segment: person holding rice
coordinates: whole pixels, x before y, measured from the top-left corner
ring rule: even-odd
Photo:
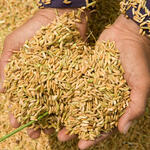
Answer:
[[[116,42],[117,49],[119,49],[120,53],[120,57],[122,65],[125,71],[125,77],[131,89],[131,101],[124,115],[119,120],[118,128],[120,132],[126,134],[131,125],[134,120],[143,114],[145,110],[146,102],[150,93],[150,39],[149,41],[150,33],[150,0],[145,0],[137,2],[132,0],[123,0],[120,5],[122,14],[120,15],[112,26],[107,29],[103,31],[98,40],[99,42],[108,40]],[[84,0],[51,0],[53,1],[40,0],[39,4],[41,9],[26,23],[9,35],[7,37],[4,44],[4,49],[0,61],[0,75],[2,80],[0,84],[1,92],[5,91],[2,87],[4,76],[4,69],[9,59],[13,53],[13,51],[19,50],[23,45],[25,41],[33,37],[34,35],[41,27],[51,23],[55,19],[56,15],[54,8],[58,8],[58,12],[62,14],[68,11],[75,10],[78,8],[85,6],[89,6],[92,1]],[[94,141],[90,141],[80,140],[78,144],[80,149],[85,149],[99,142],[109,136],[109,134],[104,134],[99,138]],[[86,18],[86,14],[82,14],[82,23],[77,24],[78,28],[83,39],[85,39],[86,28],[87,24]],[[66,134],[66,130],[64,127],[58,134],[58,139],[61,141],[66,141],[72,139],[76,137],[75,135],[70,136]],[[35,131],[30,129],[28,133],[31,138],[38,138],[40,135],[40,130]],[[11,125],[16,128],[20,125],[16,120],[11,113],[9,114]],[[54,129],[47,129],[44,133],[50,134]],[[93,5],[89,7],[93,10]],[[128,16],[128,18],[125,17]]]

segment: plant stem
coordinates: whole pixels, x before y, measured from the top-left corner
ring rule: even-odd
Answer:
[[[6,135],[1,138],[0,137],[0,142],[4,141],[5,140],[11,136],[22,130],[27,127],[31,125],[37,121],[38,121],[42,119],[43,118],[48,115],[48,112],[45,112],[43,115],[39,116],[37,120],[36,121],[34,120],[33,120],[26,124],[18,128],[10,133]]]

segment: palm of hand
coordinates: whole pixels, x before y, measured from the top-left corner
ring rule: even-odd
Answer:
[[[120,15],[114,24],[109,28],[103,31],[103,32],[100,36],[98,42],[105,41],[114,41],[116,42],[116,46],[120,53],[120,60],[125,72],[125,76],[124,76],[128,84],[131,89],[131,94],[130,98],[131,100],[127,109],[125,113],[119,120],[118,128],[121,133],[127,133],[128,130],[131,125],[132,121],[140,116],[144,113],[147,99],[149,95],[150,91],[150,40],[147,38],[143,36],[139,35],[138,30],[139,32],[139,27],[131,20],[126,19],[123,15]],[[78,145],[81,149],[85,149],[91,146],[96,144],[102,140],[108,137],[111,133],[109,134],[104,134],[99,138],[94,141],[88,141],[80,140]]]
[[[118,128],[120,132],[125,133],[126,133],[132,121],[140,116],[144,113],[146,104],[150,90],[150,41],[147,37],[142,37],[138,32],[138,27],[133,21],[129,20],[122,16],[120,16],[116,22],[110,28],[105,30],[100,37],[99,40],[106,40],[115,41],[116,43],[117,48],[120,52],[120,57],[121,63],[125,71],[125,80],[126,78],[128,84],[131,89],[131,97],[130,95],[131,100],[125,114],[120,118]],[[125,20],[125,25],[124,23],[122,20]],[[120,19],[122,22],[119,23]]]
[[[13,53],[13,51],[15,51],[19,50],[22,45],[23,47],[24,42],[27,40],[28,40],[33,37],[36,32],[42,27],[40,26],[46,25],[51,22],[52,18],[54,18],[54,13],[51,13],[51,20],[50,18],[46,18],[46,16],[44,16],[44,14],[43,10],[38,12],[30,19],[30,20],[19,28],[18,28],[6,37],[5,41],[4,42],[4,46],[2,54],[0,60],[0,80],[1,78],[0,85],[0,92],[4,91],[2,87],[3,82],[4,78],[4,69],[10,58]]]
[[[4,90],[2,86],[5,77],[4,76],[4,69],[9,60],[13,53],[13,51],[17,51],[18,50],[22,47],[26,40],[28,40],[33,37],[38,30],[43,26],[45,26],[49,24],[56,18],[56,14],[55,9],[51,9],[49,8],[47,9],[42,9],[37,12],[33,17],[20,27],[6,37],[4,44],[4,48],[0,59],[0,92],[3,92]],[[82,23],[77,23],[77,26],[80,33],[83,39],[85,38],[86,26],[86,21],[85,14],[81,15]],[[20,126],[20,125],[14,117],[12,113],[9,113],[9,119],[12,127],[16,128]],[[28,135],[32,138],[38,138],[40,135],[40,129],[39,129],[35,131],[32,129],[28,129]],[[71,9],[58,9],[58,13],[62,14],[66,12],[73,10]],[[44,133],[49,134],[55,130],[52,129],[44,129]],[[74,10],[76,10],[75,8]]]
[[[42,9],[38,11],[35,15],[24,24],[20,27],[7,36],[4,42],[4,46],[2,54],[0,60],[0,92],[2,92],[4,91],[2,87],[4,78],[4,69],[9,60],[13,53],[13,51],[17,51],[18,50],[22,47],[26,40],[28,40],[33,37],[38,30],[43,26],[45,26],[51,23],[56,18],[56,14],[55,9],[47,8],[49,9]],[[85,14],[83,14],[81,18],[82,19],[82,23],[77,23],[77,26],[80,33],[83,39],[85,38],[86,27],[86,23]],[[74,9],[58,9],[58,13],[62,15],[64,13],[70,11]],[[75,8],[74,10],[76,10]]]
[[[131,89],[131,94],[130,98],[131,100],[128,107],[125,112],[125,113],[119,120],[118,128],[120,132],[125,134],[128,130],[131,125],[132,121],[137,118],[143,114],[145,110],[146,102],[150,93],[150,41],[149,39],[143,36],[139,35],[138,30],[139,32],[139,27],[131,20],[127,19],[122,15],[120,15],[114,24],[109,28],[103,31],[103,32],[100,36],[98,42],[105,41],[114,41],[116,42],[116,46],[120,53],[120,60],[125,72],[124,76],[128,84]],[[108,137],[109,137],[110,134],[104,134],[99,138],[94,141],[88,141],[80,140],[78,145],[81,149],[85,149],[91,146],[96,144],[102,140]]]

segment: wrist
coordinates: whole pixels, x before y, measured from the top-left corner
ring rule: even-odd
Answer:
[[[140,28],[134,21],[130,19],[125,17],[125,16],[121,14],[116,20],[114,24],[112,25],[113,29],[115,29],[116,32],[114,32],[118,35],[121,35],[122,38],[123,35],[123,39],[127,39],[131,41],[136,41],[136,42],[141,44],[142,46],[143,44],[143,52],[144,50],[146,54],[149,59],[150,59],[150,38],[146,36],[141,35],[139,32]],[[121,38],[119,39],[121,40]]]
[[[116,20],[114,24],[113,23],[113,27],[117,29],[118,30],[126,32],[130,32],[131,34],[135,34],[139,36],[139,32],[140,28],[134,21],[130,19],[125,17],[125,16],[121,14]]]
[[[112,26],[113,30],[114,28],[118,34],[122,34],[126,35],[130,38],[131,36],[132,40],[133,40],[133,39],[138,41],[139,43],[139,41],[149,44],[150,42],[150,41],[149,37],[141,35],[140,32],[140,26],[138,25],[132,20],[128,18],[126,18],[122,13],[116,20]]]

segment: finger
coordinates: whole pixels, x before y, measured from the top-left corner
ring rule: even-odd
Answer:
[[[18,128],[20,126],[20,122],[19,124],[17,120],[11,112],[9,112],[9,119],[10,123],[13,128]]]
[[[86,40],[86,36],[87,26],[87,22],[86,15],[88,18],[88,12],[85,12],[81,14],[81,23],[76,23],[76,25],[78,29],[78,31],[79,31],[81,36],[83,40]]]
[[[58,140],[62,142],[63,142],[74,139],[75,137],[76,139],[76,135],[71,135],[67,134],[67,130],[68,129],[64,128],[58,133]]]
[[[38,130],[30,129],[31,128],[27,129],[27,133],[30,138],[35,139],[39,138],[41,133],[41,129],[36,129]]]
[[[131,91],[131,97],[130,95],[131,101],[132,102],[130,102],[128,107],[125,112],[125,113],[120,119],[118,124],[118,128],[120,132],[126,134],[129,129],[130,128],[132,123],[134,119],[136,119],[141,116],[144,112],[145,111],[146,103],[148,95],[148,90],[150,90],[146,88],[140,89],[141,88],[134,90]]]
[[[44,131],[43,132],[48,135],[52,134],[55,130],[54,128],[47,128],[42,130]]]
[[[79,149],[84,150],[94,145],[107,138],[110,134],[108,133],[109,134],[104,134],[100,137],[95,140],[91,140],[85,141],[87,140],[80,140],[78,143],[78,145]]]

